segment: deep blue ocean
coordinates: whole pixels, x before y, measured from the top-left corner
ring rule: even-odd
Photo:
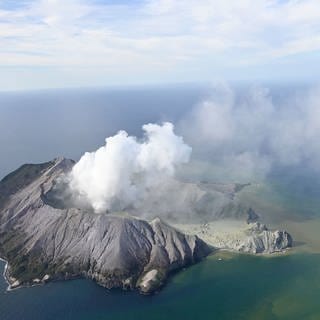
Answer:
[[[77,280],[52,283],[42,286],[21,289],[9,292],[5,292],[6,286],[2,278],[0,282],[0,303],[1,319],[6,320],[39,320],[68,320],[75,319],[80,320],[161,319],[287,319],[320,319],[319,297],[320,293],[320,255],[302,255],[298,254],[285,257],[262,258],[264,257],[238,256],[224,257],[220,260],[214,256],[175,275],[159,293],[152,296],[142,296],[135,292],[125,292],[118,290],[109,291],[88,280]]]
[[[260,257],[223,253],[209,257],[202,262],[178,273],[170,278],[166,286],[157,294],[150,296],[142,296],[135,292],[126,292],[118,290],[109,291],[86,279],[51,283],[44,286],[25,288],[7,292],[5,280],[0,276],[0,320],[43,320],[86,319],[90,320],[115,319],[226,319],[230,320],[243,319],[320,319],[320,254],[313,252],[293,252],[287,255],[268,257]],[[50,160],[58,156],[65,156],[77,160],[84,151],[94,150],[104,143],[104,139],[122,129],[128,130],[128,134],[141,135],[141,125],[148,122],[171,121],[175,122],[210,92],[210,88],[203,86],[193,87],[137,88],[133,89],[55,90],[32,92],[22,92],[0,93],[0,178],[24,163],[36,163]],[[288,211],[297,201],[300,208],[305,208],[309,218],[316,215],[319,207],[316,200],[310,210],[310,199],[319,199],[319,183],[310,185],[310,179],[297,175],[293,177],[283,171],[270,178],[280,177],[276,188],[283,191],[283,198],[276,192],[278,204],[281,203]],[[283,93],[293,89],[279,88],[275,95],[280,99]],[[0,269],[4,268],[4,263],[0,262]],[[302,220],[308,218],[301,215]]]

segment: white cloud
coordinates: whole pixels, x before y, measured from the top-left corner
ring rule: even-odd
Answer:
[[[320,91],[318,87],[312,88],[291,94],[284,100],[274,100],[268,89],[253,86],[247,93],[242,91],[240,95],[226,85],[217,84],[212,90],[212,95],[194,108],[181,122],[179,126],[179,132],[184,136],[185,140],[193,149],[193,153],[201,158],[210,159],[221,170],[225,170],[230,177],[241,177],[244,181],[263,177],[271,169],[278,166],[293,166],[300,165],[319,173],[320,163],[320,152],[318,140],[320,133],[320,111],[319,107]]]
[[[164,123],[163,125],[151,124],[150,123],[143,126],[145,137],[144,141],[138,141],[136,137],[130,136],[124,131],[106,139],[106,145],[93,152],[84,154],[79,161],[74,166],[70,175],[70,186],[74,193],[81,198],[86,198],[87,200],[96,211],[115,210],[122,210],[130,206],[134,206],[137,201],[149,194],[157,192],[157,187],[174,175],[176,167],[189,161],[191,152],[191,148],[184,143],[182,137],[176,136],[171,123]]]
[[[144,2],[121,4],[98,4],[88,0],[31,0],[24,6],[8,9],[0,9],[0,66],[5,67],[36,67],[41,66],[52,67],[106,67],[113,71],[125,74],[139,65],[142,73],[162,74],[163,68],[173,71],[190,66],[201,69],[205,63],[212,68],[233,66],[256,65],[298,54],[319,51],[320,9],[318,1],[312,0],[299,1],[251,0],[228,1],[222,0],[148,0]]]

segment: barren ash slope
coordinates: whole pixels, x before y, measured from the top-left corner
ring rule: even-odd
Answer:
[[[0,183],[0,256],[8,262],[5,274],[11,288],[32,285],[49,281],[85,277],[95,280],[99,284],[108,288],[118,287],[123,288],[138,289],[143,293],[151,293],[160,287],[170,273],[199,261],[218,248],[223,248],[252,253],[270,253],[284,250],[292,245],[292,239],[286,231],[270,231],[255,221],[257,217],[250,209],[246,216],[248,226],[239,236],[235,235],[233,239],[224,239],[221,243],[221,235],[214,236],[216,228],[208,236],[208,229],[212,225],[203,226],[198,230],[182,225],[177,225],[184,233],[157,218],[149,221],[131,216],[122,216],[103,213],[94,213],[90,210],[75,208],[63,208],[52,203],[49,196],[60,176],[70,171],[74,165],[74,161],[62,158],[47,163],[23,166],[7,176]],[[207,186],[198,189],[203,198],[207,198],[209,193],[203,191]]]
[[[82,276],[93,279],[99,284],[108,288],[118,287],[125,288],[137,288],[144,293],[152,292],[160,286],[170,272],[174,271],[200,260],[211,252],[210,247],[196,236],[182,234],[159,219],[155,219],[149,222],[133,217],[123,217],[106,214],[98,214],[75,208],[65,209],[59,209],[47,204],[46,195],[52,188],[56,180],[61,174],[69,171],[74,164],[72,160],[61,159],[38,165],[25,165],[3,179],[0,184],[1,203],[0,226],[0,255],[9,262],[6,271],[6,277],[12,288],[45,282],[50,280],[69,279]]]

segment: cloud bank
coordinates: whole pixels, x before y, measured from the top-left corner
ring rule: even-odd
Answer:
[[[103,212],[126,211],[137,216],[148,218],[158,215],[173,220],[195,220],[245,216],[247,208],[233,195],[238,186],[234,182],[246,183],[260,181],[278,169],[289,169],[292,173],[306,168],[318,176],[320,165],[320,150],[318,141],[320,136],[320,91],[316,88],[285,93],[282,99],[276,98],[267,88],[253,87],[246,91],[233,89],[224,84],[214,86],[209,96],[184,115],[176,126],[177,136],[173,124],[166,122],[161,125],[155,124],[147,124],[143,126],[144,136],[141,140],[122,131],[106,140],[106,145],[93,152],[86,152],[73,168],[69,176],[66,199],[77,207],[93,208],[95,212]]]
[[[298,74],[300,78],[316,78],[319,62],[320,40],[319,36],[320,18],[319,2],[315,0],[296,1],[256,0],[227,1],[223,0],[156,0],[134,1],[54,0],[34,0],[22,1],[2,0],[0,4],[0,65],[1,71],[0,86],[2,90],[9,89],[49,87],[127,84],[137,84],[155,82],[200,81],[216,79],[280,79],[290,80]]]
[[[179,131],[193,148],[196,155],[203,159],[209,160],[220,169],[227,173],[226,176],[240,177],[245,180],[257,178],[262,178],[276,167],[287,167],[304,166],[319,172],[320,164],[320,150],[318,141],[320,136],[320,92],[319,88],[308,89],[303,92],[290,94],[284,99],[273,99],[272,95],[268,89],[259,87],[254,87],[244,93],[233,90],[227,85],[221,84],[214,87],[211,95],[195,107],[179,124]]]
[[[123,130],[114,136],[107,138],[104,146],[93,152],[86,152],[75,165],[72,170],[69,177],[70,180],[69,185],[74,194],[81,198],[85,199],[89,202],[96,212],[122,210],[134,205],[146,197],[150,189],[154,190],[165,180],[173,177],[177,166],[188,162],[191,154],[191,148],[183,142],[182,137],[175,135],[173,125],[167,122],[161,125],[153,124],[147,124],[142,127],[145,135],[141,142],[136,137],[130,136]]]

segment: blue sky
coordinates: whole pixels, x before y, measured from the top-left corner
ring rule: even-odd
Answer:
[[[217,0],[117,0],[0,0],[0,90],[12,90],[63,87],[155,84],[160,83],[202,82],[219,80],[296,82],[307,81],[318,81],[320,69],[320,7],[319,0],[239,0],[235,1]]]

